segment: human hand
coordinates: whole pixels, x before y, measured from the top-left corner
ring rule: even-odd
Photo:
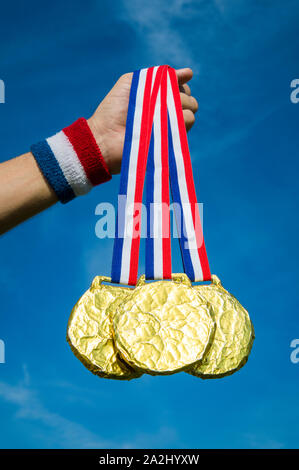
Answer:
[[[121,76],[114,86],[100,104],[93,115],[88,119],[88,123],[109,169],[111,174],[116,174],[120,172],[125,133],[127,114],[131,84],[133,73],[128,73]],[[195,121],[195,114],[198,108],[198,104],[195,98],[191,94],[190,88],[187,84],[194,74],[190,68],[184,68],[176,70],[180,91],[181,100],[185,124],[187,131],[191,129]]]

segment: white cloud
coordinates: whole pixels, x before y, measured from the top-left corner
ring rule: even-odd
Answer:
[[[178,438],[176,430],[174,428],[167,426],[163,426],[154,434],[143,432],[140,433],[131,440],[126,441],[121,448],[151,448],[164,447],[162,446],[168,447],[170,442],[175,442]]]
[[[272,439],[265,435],[261,432],[262,433],[248,433],[244,435],[244,441],[248,443],[247,444],[248,448],[261,449],[281,449],[285,447],[284,443],[278,440]]]
[[[173,442],[177,440],[177,435],[175,429],[163,425],[151,433],[140,431],[131,436],[125,434],[122,441],[113,441],[95,433],[79,423],[66,418],[55,412],[48,409],[43,403],[38,389],[32,387],[29,374],[25,365],[23,371],[24,376],[20,382],[15,385],[12,385],[5,382],[0,382],[0,399],[15,406],[14,418],[17,420],[26,420],[35,422],[37,427],[36,437],[37,435],[36,447],[53,448],[127,448],[152,448],[164,446],[167,447]],[[94,398],[94,391],[76,387],[66,382],[54,384],[48,384],[47,390],[50,386],[64,389],[67,395],[72,394],[85,397],[90,396]],[[94,399],[88,403],[94,405],[95,401]]]
[[[47,433],[43,436],[44,442],[41,444],[47,447],[74,448],[108,448],[112,446],[112,443],[104,439],[87,429],[83,426],[75,422],[63,417],[56,413],[48,410],[43,404],[38,395],[38,392],[29,385],[29,377],[26,371],[25,379],[20,383],[16,385],[10,385],[4,382],[0,382],[0,397],[7,402],[17,406],[17,410],[14,416],[18,419],[35,421],[46,428]]]
[[[154,65],[159,64],[168,63],[178,68],[182,67],[195,65],[192,53],[185,40],[185,39],[173,23],[185,19],[189,19],[192,15],[191,7],[193,3],[188,0],[175,0],[171,2],[162,2],[159,0],[149,0],[140,2],[139,0],[123,0],[122,4],[124,10],[122,15],[125,20],[130,22],[137,30],[145,41],[155,63]]]

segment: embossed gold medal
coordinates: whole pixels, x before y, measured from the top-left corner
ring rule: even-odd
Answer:
[[[188,372],[193,375],[203,378],[219,378],[230,375],[238,370],[246,363],[251,350],[254,338],[254,329],[248,313],[242,306],[235,297],[223,288],[219,279],[213,274],[211,285],[193,286],[204,298],[210,302],[213,307],[212,311],[213,318],[216,323],[216,330],[214,339],[211,347],[203,361],[190,368]]]
[[[127,379],[137,378],[144,373],[154,375],[165,375],[183,371],[202,378],[216,378],[231,374],[244,365],[252,347],[254,332],[248,313],[233,296],[224,289],[216,276],[211,276],[205,245],[193,177],[192,168],[178,84],[175,69],[165,65],[136,71],[133,75],[130,94],[120,181],[118,212],[112,262],[111,278],[96,277],[91,287],[75,305],[69,321],[67,338],[75,355],[94,373],[104,378]],[[185,274],[172,274],[171,252],[170,201],[169,186],[171,191],[174,212]],[[143,190],[146,179],[146,215],[145,276],[138,277]],[[212,281],[210,285],[191,285],[199,281]],[[114,285],[102,284],[110,280]]]
[[[211,316],[211,307],[205,300],[192,289],[191,283],[181,283],[181,278],[174,277],[174,281],[160,281],[153,283],[145,284],[144,279],[139,280],[138,285],[132,294],[115,309],[113,321],[116,347],[129,364],[151,374],[170,374],[185,368],[189,364],[195,363],[202,358],[213,337],[214,331],[214,323]]]
[[[89,370],[95,374],[106,378],[123,379],[129,380],[142,375],[120,359],[113,340],[111,319],[108,313],[108,308],[110,304],[114,302],[116,298],[124,300],[131,289],[123,287],[118,287],[102,284],[102,282],[109,282],[109,278],[97,276],[94,280],[90,288],[79,300],[73,309],[69,319],[67,334],[67,339],[74,353]]]

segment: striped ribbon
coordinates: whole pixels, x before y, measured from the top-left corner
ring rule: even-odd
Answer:
[[[190,155],[179,90],[176,74],[174,69],[168,68],[168,78],[167,99],[169,122],[169,150],[170,182],[176,220],[179,233],[179,239],[185,274],[186,273],[191,281],[206,281],[211,279],[211,275],[205,246],[199,208],[197,201]]]
[[[137,281],[141,226],[142,206],[142,199],[145,176],[147,172],[147,197],[146,201],[147,215],[146,265],[146,279],[171,279],[171,253],[169,199],[169,176],[183,262],[185,272],[192,281],[209,280],[211,276],[203,238],[202,229],[196,197],[189,150],[180,98],[180,94],[175,70],[168,65],[139,70],[134,72],[131,86],[122,163],[119,197],[120,204],[117,219],[112,266],[112,282],[135,285]]]

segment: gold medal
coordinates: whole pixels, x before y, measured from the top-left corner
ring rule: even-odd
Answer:
[[[73,352],[80,361],[93,373],[102,377],[108,378],[128,380],[139,377],[142,373],[133,369],[120,358],[114,344],[113,340],[111,319],[108,313],[108,307],[114,302],[116,298],[120,301],[125,298],[130,293],[132,289],[120,286],[103,285],[102,281],[109,282],[110,278],[97,276],[94,280],[90,288],[79,300],[74,307],[69,318],[67,333],[67,339]]]
[[[211,316],[211,305],[193,289],[188,278],[183,275],[173,275],[174,281],[159,281],[146,284],[142,275],[135,290],[115,307],[112,303],[111,308],[114,312],[113,319],[113,325],[115,344],[124,360],[132,366],[150,374],[171,374],[182,370],[201,359],[212,341],[214,330],[214,323]]]
[[[212,283],[209,285],[194,286],[194,289],[212,305],[212,314],[216,324],[216,329],[214,339],[211,347],[204,357],[202,362],[191,367],[187,372],[193,375],[203,378],[220,378],[232,374],[238,370],[246,363],[251,350],[254,338],[254,329],[248,313],[242,306],[235,297],[223,288],[220,281],[217,276],[212,275]]]

